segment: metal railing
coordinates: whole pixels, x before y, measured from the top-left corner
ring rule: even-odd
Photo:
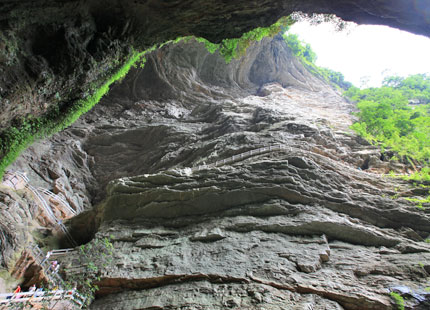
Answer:
[[[36,188],[45,195],[54,200],[58,203],[60,204],[67,210],[74,215],[78,214],[77,213],[69,204],[68,202],[63,199],[58,195],[46,189],[38,187],[40,188]]]
[[[275,145],[274,145],[251,150],[243,153],[238,154],[228,158],[221,160],[211,164],[205,165],[201,165],[191,168],[192,171],[199,171],[205,169],[210,169],[215,167],[219,167],[227,164],[243,160],[253,156],[276,151],[291,151],[294,149],[291,147],[287,147],[283,145],[279,144]]]
[[[62,249],[49,251],[46,256],[43,252],[36,244],[28,247],[36,262],[43,268],[45,274],[50,282],[56,285],[60,290],[41,292],[39,291],[18,293],[0,294],[0,305],[30,301],[35,302],[45,300],[66,299],[70,299],[81,308],[85,304],[86,298],[81,295],[75,290],[66,290],[62,289],[67,286],[61,277],[48,261],[49,257],[57,255],[64,255],[75,250],[73,249]],[[44,195],[55,200],[73,214],[76,215],[76,211],[71,208],[69,204],[60,197],[49,191],[41,188],[37,189],[30,184],[28,178],[25,174],[18,172],[9,173],[25,182],[25,187],[34,197],[37,203],[48,216],[52,223],[56,224],[64,234],[68,240],[74,247],[78,245],[68,231],[65,225],[56,217],[47,201],[45,200]],[[12,184],[14,189],[16,188],[12,182]]]
[[[77,243],[76,243],[66,227],[60,220],[58,220],[54,213],[53,213],[51,208],[43,197],[37,189],[32,186],[31,186],[28,182],[26,187],[30,190],[40,203],[43,209],[49,216],[54,224],[56,224],[65,235],[67,239],[72,245],[73,246],[77,246]]]
[[[0,305],[6,305],[16,303],[23,303],[28,301],[33,302],[37,302],[59,300],[69,300],[73,302],[81,309],[84,305],[86,299],[81,295],[74,289],[72,290],[63,290],[41,291],[28,292],[12,293],[0,294]]]
[[[3,180],[3,184],[5,184],[9,187],[11,187],[15,189],[15,190],[17,189],[16,186],[18,184],[18,177],[10,173],[5,173],[4,177],[7,179]],[[15,182],[16,180],[17,182]],[[10,176],[12,177],[9,177]]]
[[[38,205],[41,206],[44,211],[48,216],[53,224],[57,225],[64,234],[72,246],[77,246],[77,244],[67,229],[60,219],[59,221],[53,212],[52,209],[38,189],[37,189],[30,184],[28,177],[24,174],[16,171],[9,173],[15,175],[21,178],[25,182],[25,186],[32,194],[38,202]],[[43,193],[49,197],[52,197],[61,203],[75,215],[76,211],[71,208],[66,202],[56,195],[49,191],[43,189]]]
[[[37,189],[32,186],[28,183],[27,182],[26,187],[33,195],[39,203],[38,203],[49,217],[52,223],[57,224],[58,220],[53,212],[51,208],[43,197],[38,191]]]
[[[51,250],[45,255],[41,249],[35,244],[27,248],[29,248],[37,264],[43,268],[45,274],[51,283],[52,283],[64,291],[66,284],[60,276],[52,267],[48,260],[51,257],[57,255],[63,255],[72,252],[76,250],[71,248],[67,249]],[[81,307],[85,304],[86,298],[81,295],[75,290],[69,290],[66,292],[74,292],[72,299]],[[27,292],[23,294],[28,294]]]
[[[29,247],[29,248],[35,259],[37,264],[41,266],[43,269],[45,274],[51,282],[58,286],[58,287],[63,288],[65,287],[65,284],[63,280],[56,272],[56,271],[51,268],[52,267],[49,263],[48,258],[50,257],[49,255],[45,255],[39,247],[35,244],[33,246]]]
[[[50,257],[53,256],[63,255],[76,251],[76,249],[74,248],[67,248],[69,249],[64,249],[52,250],[47,253]]]
[[[73,247],[78,245],[69,232],[65,225],[60,221],[58,221],[57,224],[65,235],[67,239]]]
[[[29,183],[29,179],[28,178],[25,174],[18,171],[15,171],[10,174],[14,174],[20,177],[27,183]]]

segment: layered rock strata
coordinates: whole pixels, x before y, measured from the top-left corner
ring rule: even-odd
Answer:
[[[379,173],[390,170],[405,171],[404,165],[383,161],[382,154],[350,131],[352,104],[344,100],[336,89],[307,71],[279,37],[273,40],[265,39],[251,47],[246,57],[226,65],[218,54],[208,54],[201,43],[191,42],[168,46],[151,54],[144,69],[135,69],[98,106],[65,132],[32,146],[12,168],[26,170],[31,179],[47,186],[58,183],[70,184],[69,194],[84,197],[82,204],[88,211],[74,218],[68,225],[76,240],[85,241],[110,237],[114,246],[112,263],[105,267],[100,260],[99,289],[92,309],[373,309],[396,309],[388,294],[391,287],[402,286],[419,291],[428,285],[430,246],[424,241],[430,234],[430,214],[399,198],[416,195],[406,182],[385,177]],[[426,304],[411,297],[406,304],[412,309],[425,309]],[[72,253],[62,265],[75,268],[79,260]],[[219,161],[234,156],[225,165]],[[274,147],[267,151],[258,151],[269,146]],[[98,205],[91,210],[90,201]]]

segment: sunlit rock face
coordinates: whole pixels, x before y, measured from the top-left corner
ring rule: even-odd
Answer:
[[[202,44],[191,42],[168,46],[151,54],[144,69],[135,69],[94,109],[68,130],[30,148],[13,167],[27,171],[31,179],[47,187],[57,183],[65,184],[69,194],[83,197],[83,207],[90,209],[90,200],[98,204],[95,208],[74,218],[69,225],[76,240],[84,241],[111,236],[114,247],[113,261],[107,266],[100,265],[99,291],[91,309],[357,309],[395,309],[388,295],[389,288],[401,285],[417,291],[428,285],[430,246],[423,241],[430,233],[430,216],[406,201],[392,198],[399,192],[406,196],[412,192],[405,182],[381,177],[378,173],[404,168],[382,160],[380,152],[357,137],[348,129],[354,107],[332,86],[310,74],[292,54],[280,37],[253,44],[246,57],[226,65],[219,55],[208,53]],[[428,306],[412,298],[406,302],[415,309],[424,309]],[[220,160],[236,157],[223,166]],[[73,264],[73,255],[64,265]]]
[[[345,20],[361,23],[386,25],[425,35],[430,35],[430,9],[427,0],[338,0],[332,1],[304,0],[300,1],[280,0],[250,1],[246,0],[226,1],[213,1],[105,0],[80,1],[76,0],[57,1],[53,0],[13,0],[0,3],[0,105],[0,130],[20,123],[20,119],[30,115],[39,116],[45,114],[51,107],[65,107],[88,95],[90,89],[101,85],[131,53],[131,47],[137,50],[143,50],[155,44],[186,35],[201,36],[213,42],[219,42],[225,38],[240,37],[242,33],[257,27],[271,25],[283,16],[287,16],[296,11],[335,14]]]

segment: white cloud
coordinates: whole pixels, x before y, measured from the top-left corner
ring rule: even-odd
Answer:
[[[296,23],[290,28],[290,32],[298,34],[300,39],[310,44],[317,55],[317,65],[329,68],[342,73],[345,79],[360,87],[362,77],[370,77],[369,86],[380,86],[384,76],[391,75],[405,76],[420,73],[430,73],[430,39],[426,37],[417,35],[384,26],[358,25],[351,25],[344,31],[336,31],[335,26],[329,23],[325,23],[318,25],[310,25],[307,21]]]

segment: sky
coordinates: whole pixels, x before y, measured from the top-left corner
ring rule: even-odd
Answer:
[[[330,23],[322,23],[318,25],[312,25],[307,21],[300,21],[291,26],[289,32],[297,34],[300,40],[310,44],[317,56],[316,64],[342,73],[347,81],[351,82],[358,87],[379,87],[384,77],[393,75],[406,76],[419,73],[430,73],[430,38],[416,35],[385,26],[359,25],[348,23],[347,29],[342,31],[336,31],[336,27]]]

